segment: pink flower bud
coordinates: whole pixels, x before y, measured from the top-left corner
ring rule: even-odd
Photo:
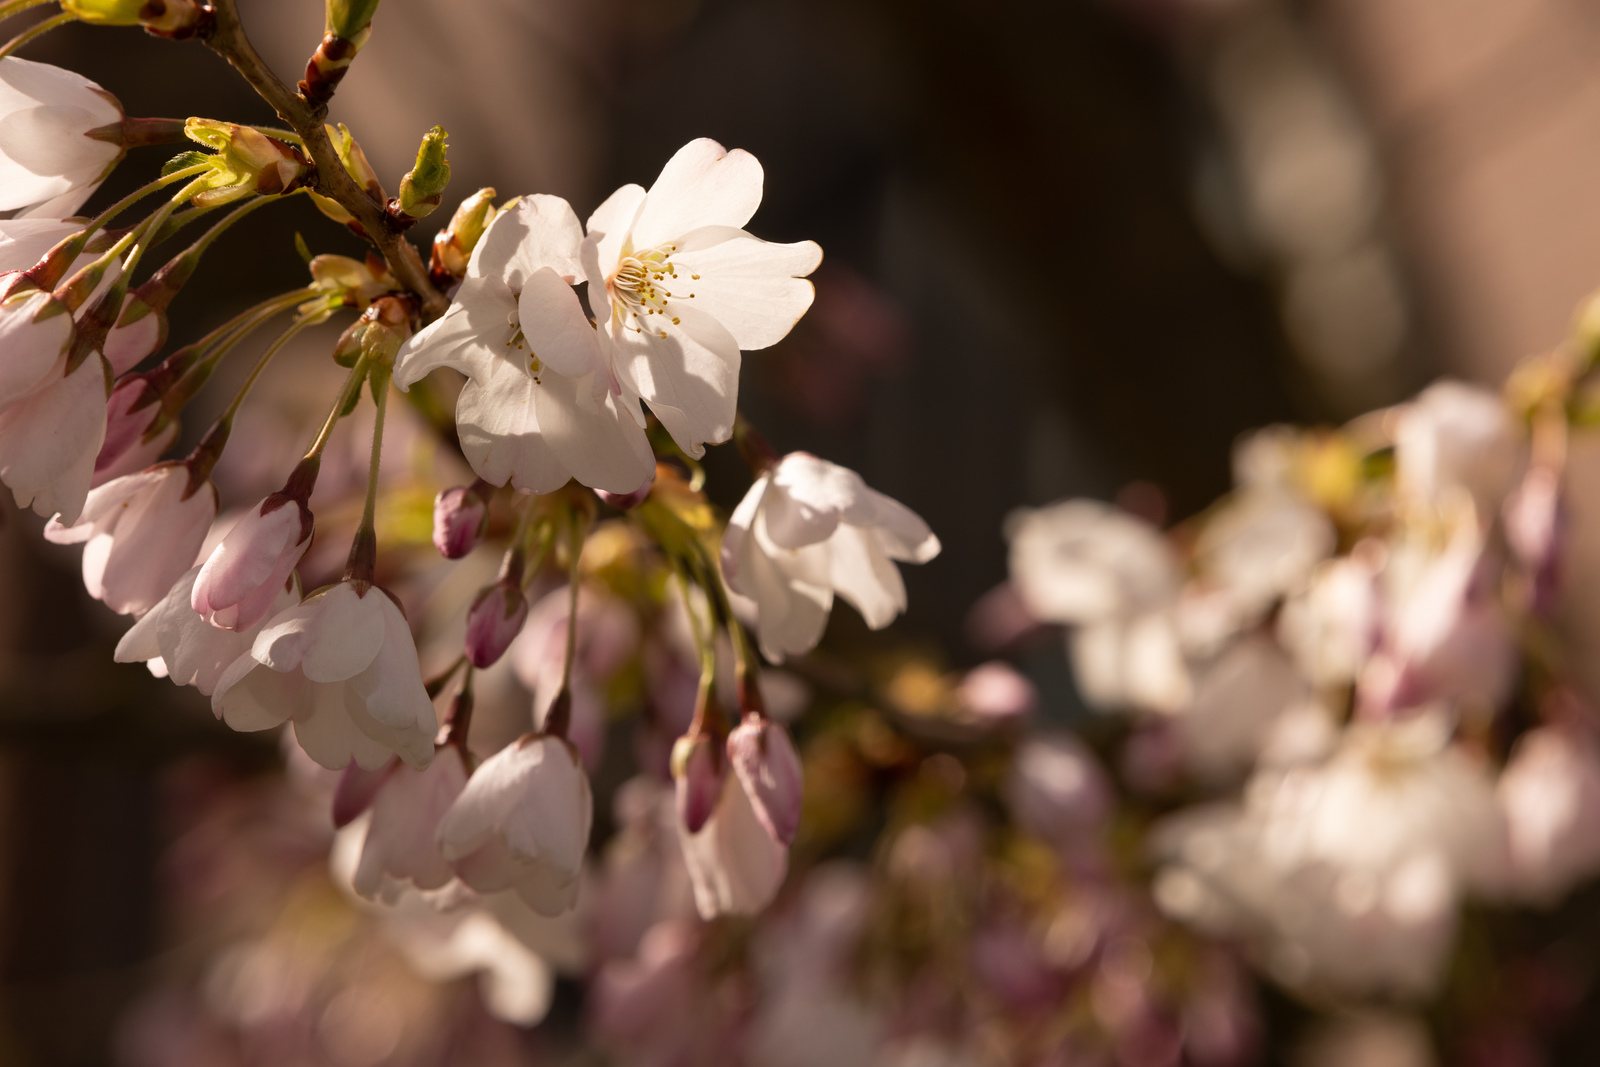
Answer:
[[[340,775],[332,801],[332,817],[335,827],[341,829],[353,821],[370,808],[379,790],[399,766],[400,762],[397,757],[375,770],[367,770],[352,761]]]
[[[1026,717],[1038,707],[1038,693],[1028,679],[1003,662],[991,661],[969,671],[960,684],[958,694],[963,709],[976,721],[997,725]]]
[[[440,492],[435,500],[434,509],[433,544],[446,559],[459,559],[470,552],[486,530],[488,519],[487,501],[475,491],[477,487],[457,486]]]
[[[500,583],[486,588],[478,595],[468,612],[465,651],[471,665],[480,668],[489,667],[500,659],[523,628],[529,609],[526,597],[517,586]]]
[[[626,511],[638,506],[649,496],[654,484],[655,475],[652,469],[650,476],[638,489],[626,494],[613,493],[602,489],[596,489],[595,493],[601,501],[616,509]]]
[[[102,346],[102,352],[111,364],[114,374],[124,374],[157,350],[165,341],[168,330],[168,320],[165,308],[152,308],[138,300],[136,296],[131,296],[117,324],[109,332]],[[133,317],[141,308],[143,313]]]
[[[208,557],[195,580],[190,606],[216,627],[243,631],[262,619],[312,541],[314,516],[302,500],[291,498],[280,492],[267,497],[261,505],[243,518]]]
[[[113,390],[107,404],[107,432],[96,460],[91,488],[97,487],[115,478],[141,470],[156,462],[176,438],[179,428],[176,421],[170,421],[150,439],[144,439],[162,410],[143,376],[124,378]]]
[[[792,845],[800,820],[803,777],[800,761],[784,726],[752,713],[728,737],[727,748],[730,761],[750,800],[757,818],[776,841],[786,846]]]
[[[716,808],[726,774],[726,767],[712,738],[708,734],[686,735],[680,737],[674,745],[672,756],[672,771],[675,779],[677,809],[682,826],[691,834],[698,833]]]

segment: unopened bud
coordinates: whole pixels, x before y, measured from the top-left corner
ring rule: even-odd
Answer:
[[[382,184],[363,151],[346,126],[342,124],[325,126],[328,137],[347,175],[378,205],[382,206],[386,197]],[[347,209],[337,201],[313,191],[310,195],[314,204],[324,215],[365,237],[365,231]]]
[[[435,236],[430,263],[430,274],[436,284],[447,285],[464,277],[472,253],[485,230],[497,213],[492,202],[497,192],[492,188],[486,187],[473,194],[460,204],[447,227]]]
[[[757,714],[751,714],[728,736],[727,747],[729,759],[752,804],[755,815],[774,840],[786,847],[793,843],[800,820],[803,785],[803,774],[798,756],[784,727]]]
[[[197,575],[191,593],[191,607],[215,627],[238,631],[246,630],[264,618],[311,543],[315,524],[313,515],[305,502],[311,486],[296,487],[292,485],[265,498],[258,507],[246,515],[213,551]]]
[[[651,491],[655,481],[655,473],[653,469],[648,479],[637,489],[629,493],[623,494],[614,493],[604,490],[596,489],[595,493],[601,501],[614,508],[625,511],[636,507],[649,497]]]
[[[344,307],[354,307],[365,310],[372,301],[399,287],[381,259],[370,257],[365,262],[344,256],[326,254],[316,256],[309,264],[310,275],[322,294],[299,306],[298,310],[303,316],[319,311],[323,318]]]
[[[176,38],[184,38],[196,34],[210,14],[197,0],[61,0],[61,9],[80,21],[94,25],[121,26],[140,25],[153,34]]]
[[[341,829],[364,813],[372,804],[378,791],[399,766],[399,758],[393,758],[375,770],[362,769],[358,763],[352,761],[341,774],[335,790],[332,805],[332,816],[335,827]]]
[[[207,188],[192,198],[197,207],[225,204],[253,194],[281,194],[297,189],[312,169],[304,155],[294,146],[266,135],[251,127],[209,119],[189,118],[184,131],[190,139],[212,149],[216,154],[204,160],[212,167]]]
[[[367,29],[381,0],[328,0],[326,11],[326,22],[327,32],[341,37],[350,38]]]
[[[166,418],[156,393],[142,375],[122,379],[113,390],[107,402],[107,427],[104,441],[96,459],[91,489],[115,478],[142,470],[157,461],[176,439],[179,429],[178,421]]]
[[[391,203],[391,213],[396,212],[412,220],[425,217],[438,207],[450,178],[450,167],[447,157],[447,134],[440,126],[434,126],[423,138],[418,151],[414,168],[402,178],[398,198]]]
[[[677,811],[683,826],[691,834],[699,832],[714,812],[722,791],[726,770],[719,746],[709,734],[685,735],[678,738],[672,750],[671,767],[675,782]]]
[[[333,353],[334,361],[343,367],[353,367],[359,359],[365,358],[374,364],[390,365],[399,349],[410,336],[410,312],[402,298],[386,295],[375,300],[355,323],[348,327],[337,343]]]
[[[445,559],[458,559],[464,557],[473,549],[487,530],[489,516],[488,501],[479,487],[487,487],[487,483],[478,482],[471,486],[459,486],[441,491],[435,499],[433,518],[433,543]]]
[[[465,652],[469,662],[476,668],[488,668],[500,659],[523,628],[529,610],[526,598],[517,584],[498,583],[484,589],[475,600],[468,612]]]

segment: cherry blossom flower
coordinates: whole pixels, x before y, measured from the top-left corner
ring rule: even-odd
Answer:
[[[190,467],[183,463],[168,463],[112,481],[90,492],[78,523],[68,526],[53,520],[44,529],[45,538],[59,544],[84,543],[82,569],[86,591],[120,614],[144,614],[166,595],[174,583],[194,562],[218,509],[217,493],[209,480],[193,486]]]
[[[487,482],[541,493],[555,490],[574,477],[587,486],[629,494],[650,478],[655,466],[638,411],[630,411],[604,369],[598,335],[582,315],[570,284],[577,274],[581,228],[569,205],[556,196],[532,195],[498,214],[473,252],[464,282],[447,314],[406,342],[396,359],[395,381],[404,390],[437,367],[452,367],[470,378],[457,403],[457,425],[463,451],[476,473]]]
[[[905,588],[893,561],[924,563],[937,556],[941,544],[922,519],[905,506],[867,487],[857,473],[802,452],[791,453],[758,478],[730,518],[720,554],[728,589],[753,604],[761,650],[773,662],[809,651],[821,638],[836,593],[856,607],[872,630],[886,627],[906,606]]]
[[[13,273],[2,277],[4,289],[0,291],[0,345],[6,353],[6,359],[0,369],[0,411],[37,390],[50,376],[63,374],[68,350],[74,337],[73,319],[66,306],[21,273]]]
[[[581,255],[591,304],[600,323],[607,365],[626,396],[645,400],[682,449],[695,457],[703,456],[704,444],[727,441],[733,428],[742,350],[765,349],[783,338],[813,302],[814,290],[803,278],[819,265],[822,251],[813,241],[771,245],[742,230],[761,202],[763,177],[760,165],[747,151],[727,150],[713,140],[701,139],[688,143],[670,159],[648,192],[634,184],[617,189],[589,218]],[[576,298],[565,301],[568,323],[582,321]]]
[[[775,840],[786,846],[792,845],[799,826],[803,785],[803,775],[799,758],[784,726],[752,713],[730,733],[727,742],[729,762],[743,785],[757,818]]]
[[[1576,884],[1600,871],[1600,746],[1588,732],[1575,726],[1560,725],[1535,728],[1519,739],[1499,783],[1497,792],[1509,826],[1514,875],[1520,895],[1539,903],[1552,904]]]
[[[149,387],[141,376],[130,376],[118,382],[107,401],[107,430],[100,450],[96,457],[91,488],[96,488],[114,479],[141,470],[157,461],[177,438],[180,428],[177,419],[168,420],[165,426],[146,438],[162,408],[149,397]]]
[[[441,746],[430,764],[421,770],[397,764],[376,789],[359,860],[352,876],[353,889],[365,898],[395,903],[407,884],[423,891],[441,889],[455,877],[440,851],[436,838],[440,822],[465,788],[469,776],[461,753],[455,745]]]
[[[118,103],[97,84],[62,68],[9,56],[0,60],[0,210],[24,209],[27,215],[58,219],[75,213],[122,156],[120,129],[124,116]],[[103,130],[111,136],[94,136]]]
[[[678,830],[699,913],[706,921],[723,914],[754,914],[765,908],[776,894],[787,872],[788,849],[763,825],[737,773],[722,776],[722,792],[713,812],[697,832],[691,832],[679,819]]]
[[[14,218],[0,221],[0,272],[24,271],[35,266],[52,249],[63,240],[83,229],[82,220],[43,218]]]
[[[286,580],[310,545],[315,521],[305,501],[277,492],[246,514],[206,559],[193,588],[191,606],[213,626],[235,630],[248,629],[265,618]]]
[[[511,889],[535,912],[553,917],[571,909],[576,902],[580,873],[592,823],[592,794],[575,748],[561,737],[531,734],[506,747],[480,765],[439,824],[438,843],[443,856],[464,883],[482,894]]]
[[[373,770],[396,754],[414,767],[425,767],[433,758],[437,716],[422,684],[415,646],[404,616],[386,592],[374,585],[360,590],[348,580],[311,595],[306,600],[270,618],[251,645],[250,656],[233,663],[216,684],[212,709],[234,729],[244,731],[270,729],[292,719],[298,743],[317,764],[340,770],[352,761]]]
[[[467,555],[482,537],[486,530],[489,516],[487,502],[472,486],[457,486],[439,492],[435,500],[433,518],[433,544],[445,559],[458,559]]]
[[[227,669],[242,659],[248,660],[257,633],[265,626],[266,617],[240,632],[212,627],[190,605],[192,590],[201,568],[195,565],[179,578],[168,593],[127,631],[115,650],[116,662],[148,662],[178,685],[193,685],[203,695],[210,697]],[[268,615],[279,614],[300,602],[298,586],[292,581],[277,590]]]
[[[105,360],[93,352],[68,374],[51,381],[0,412],[0,481],[10,488],[19,508],[30,507],[43,517],[57,516],[62,524],[75,524],[84,508],[94,477],[94,467],[106,433],[109,374]]]
[[[1401,497],[1416,505],[1433,505],[1454,489],[1469,492],[1483,516],[1494,516],[1512,485],[1525,451],[1503,402],[1492,391],[1455,381],[1440,381],[1400,409],[1395,435],[1396,487]]]

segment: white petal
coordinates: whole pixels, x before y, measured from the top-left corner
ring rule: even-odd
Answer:
[[[472,377],[501,356],[495,345],[502,345],[511,334],[510,321],[516,310],[516,302],[509,289],[496,279],[477,282],[464,282],[456,300],[441,318],[408,340],[396,356],[394,381],[403,391],[438,367],[450,367]]]
[[[312,698],[311,687],[299,672],[281,673],[256,663],[251,657],[241,657],[222,675],[213,697],[213,712],[236,731],[252,732],[275,727],[302,711]]]
[[[272,618],[253,643],[252,654],[260,662],[280,672],[302,669],[311,682],[330,682],[346,680],[365,669],[377,655],[384,641],[384,622],[376,601],[368,605],[349,583],[342,583]],[[368,596],[384,596],[381,592],[369,589]]]
[[[653,474],[655,459],[643,430],[608,391],[597,402],[592,385],[593,375],[573,379],[555,372],[541,374],[541,384],[534,388],[535,413],[544,442],[563,467],[582,484],[615,493],[629,493],[639,488]]]
[[[742,595],[751,596],[751,591],[745,579],[741,577],[740,566],[745,543],[771,482],[771,473],[765,473],[757,478],[730,517],[725,531],[720,557],[724,579],[729,587]]]
[[[734,337],[742,350],[758,350],[771,346],[784,337],[814,301],[814,287],[803,278],[816,269],[822,259],[821,247],[810,241],[788,244],[770,244],[741,231],[716,230],[691,232],[683,240],[690,247],[698,240],[727,236],[710,246],[677,253],[674,258],[682,284],[691,284],[697,308],[717,318]]]
[[[294,718],[295,739],[312,760],[329,769],[340,770],[354,762],[363,769],[375,770],[387,763],[396,753],[392,747],[368,736],[359,729],[350,713],[348,684],[344,682],[321,683],[304,682],[307,693]]]
[[[94,460],[104,439],[109,382],[105,361],[92,355],[70,374],[0,412],[0,480],[12,489],[19,507],[31,507],[45,518],[58,513],[63,524],[75,524],[83,508],[93,475]]]
[[[514,207],[497,215],[483,235],[469,262],[467,278],[494,278],[504,282],[512,292],[519,291],[536,271],[547,268],[564,277],[575,278],[580,272],[578,255],[583,233],[575,213],[563,198],[545,194],[523,196]]]
[[[52,218],[15,218],[0,222],[0,272],[26,270],[33,266],[61,241],[83,228],[80,223]]]
[[[399,610],[381,590],[374,589],[368,592],[368,598],[376,597],[381,613],[383,629],[383,645],[369,666],[351,680],[351,688],[365,700],[366,713],[383,725],[400,730],[421,729],[430,740],[437,728],[436,711],[424,688],[414,641],[407,622]]]
[[[589,284],[591,294],[602,293],[606,277],[615,269],[625,241],[646,195],[643,187],[630,183],[618,189],[592,213],[587,222],[587,235],[580,250],[583,272]]]
[[[519,320],[531,353],[545,366],[559,373],[575,377],[589,374],[600,366],[600,349],[595,330],[584,313],[573,288],[552,269],[544,268],[531,274],[522,288],[518,303]]]
[[[681,307],[679,324],[657,315],[645,318],[652,332],[640,333],[613,320],[606,325],[614,344],[613,364],[624,389],[644,399],[681,448],[696,459],[704,455],[704,444],[728,441],[736,412],[738,381],[741,358],[736,341],[714,318],[690,307]]]
[[[729,152],[712,139],[700,138],[684,146],[668,161],[647,195],[632,228],[634,248],[655,248],[703,226],[743,227],[760,204],[764,174],[757,159],[739,148]]]
[[[495,485],[503,485],[509,480],[516,488],[545,494],[563,486],[571,476],[541,435],[534,397],[538,387],[528,373],[501,358],[485,365],[484,371],[467,383],[458,400],[456,416],[462,451],[478,476]]]
[[[835,591],[859,611],[872,630],[880,629],[888,625],[906,607],[906,595],[902,579],[895,565],[882,550],[870,532],[846,525],[839,529],[827,544],[831,562],[831,579]]]

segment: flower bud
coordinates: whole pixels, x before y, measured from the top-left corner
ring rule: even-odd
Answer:
[[[435,499],[433,521],[433,543],[445,559],[458,559],[464,557],[474,548],[487,529],[489,517],[488,503],[480,488],[481,482],[470,486],[459,486],[441,491]]]
[[[309,268],[314,283],[323,295],[300,305],[298,309],[301,314],[308,314],[319,307],[329,314],[343,307],[355,307],[364,310],[373,300],[400,287],[380,258],[369,257],[365,262],[341,255],[323,254],[311,260]]]
[[[410,313],[403,299],[394,297],[381,297],[370,305],[358,320],[347,329],[337,343],[333,353],[334,361],[343,367],[353,367],[360,358],[364,357],[377,364],[391,365],[398,350],[410,335]]]
[[[326,124],[325,131],[348,176],[369,195],[375,204],[382,205],[387,198],[377,174],[346,126],[342,123],[335,126]],[[366,232],[345,207],[331,198],[312,192],[310,196],[314,204],[324,215],[364,236]]]
[[[107,431],[96,461],[91,488],[95,488],[115,478],[141,470],[157,461],[178,436],[178,421],[166,417],[158,395],[143,376],[131,376],[118,383],[107,402]]]
[[[698,833],[711,816],[721,795],[727,767],[721,758],[719,747],[710,734],[680,736],[673,747],[671,765],[675,781],[677,811],[683,827],[691,834]]]
[[[752,712],[728,737],[727,750],[730,761],[751,802],[755,815],[775,841],[786,846],[792,845],[800,821],[803,775],[799,758],[784,727]]]
[[[61,9],[83,22],[95,25],[118,26],[140,25],[153,34],[175,38],[186,38],[198,32],[209,13],[197,0],[62,0]]]
[[[314,518],[304,499],[293,489],[272,494],[236,525],[207,559],[195,581],[191,596],[191,607],[215,627],[243,632],[264,618],[292,571],[310,546],[314,529]]]
[[[476,598],[468,612],[465,651],[468,661],[476,668],[488,668],[500,659],[523,628],[530,607],[518,584],[501,582],[485,588]]]
[[[197,207],[225,204],[253,194],[282,194],[296,189],[312,170],[310,163],[298,149],[287,143],[270,137],[251,127],[215,120],[189,118],[184,131],[190,139],[212,149],[217,154],[206,158],[212,169],[207,188],[192,198]]]
[[[343,38],[354,38],[357,34],[367,30],[381,0],[328,0],[326,11],[326,20],[327,32]]]
[[[447,157],[447,134],[440,126],[434,126],[423,138],[418,151],[414,168],[403,177],[398,198],[389,207],[411,220],[419,219],[431,213],[441,202],[442,194],[450,179],[450,167]]]
[[[638,489],[626,494],[613,493],[605,490],[596,489],[595,494],[606,504],[619,510],[626,511],[636,507],[649,497],[655,481],[655,473],[652,469],[650,476]]]
[[[470,257],[487,226],[497,214],[492,202],[497,192],[491,187],[485,187],[464,200],[457,209],[447,227],[435,236],[430,263],[430,275],[436,284],[447,285],[464,278]]]

